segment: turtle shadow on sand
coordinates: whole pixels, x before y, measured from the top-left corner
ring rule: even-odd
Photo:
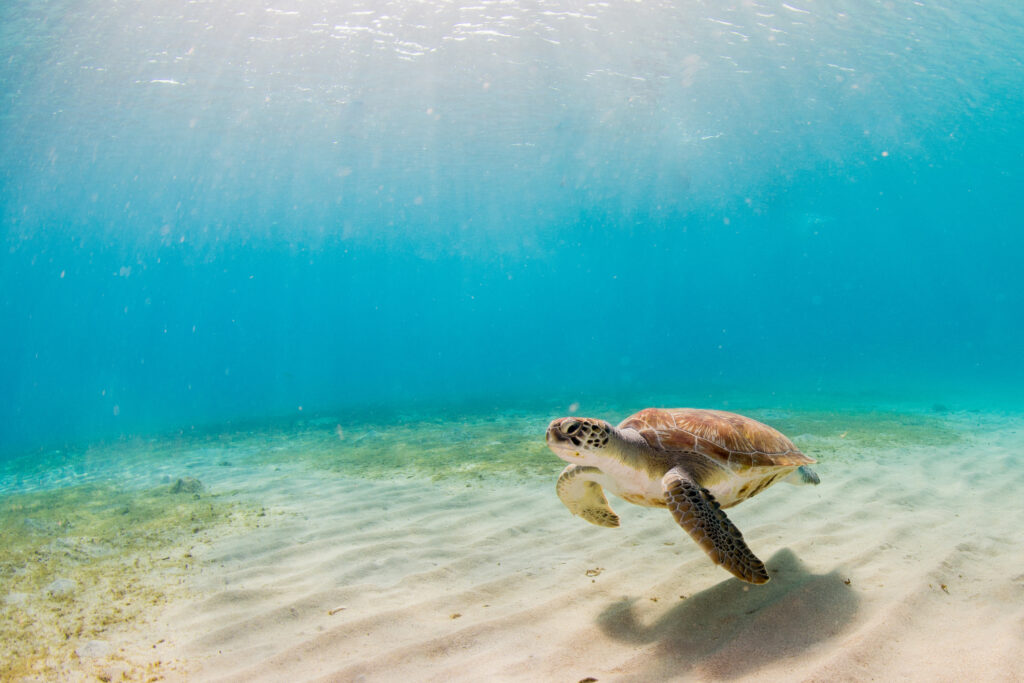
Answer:
[[[766,564],[773,580],[762,586],[749,586],[735,579],[729,579],[690,597],[663,614],[654,623],[646,624],[639,622],[634,605],[640,598],[627,598],[608,606],[598,617],[598,626],[608,637],[638,646],[653,645],[641,656],[629,663],[627,680],[665,680],[689,673],[699,678],[730,679],[753,673],[774,662],[794,658],[815,645],[835,637],[851,623],[857,611],[860,600],[854,588],[846,583],[837,569],[825,574],[811,574],[790,549],[779,550]]]

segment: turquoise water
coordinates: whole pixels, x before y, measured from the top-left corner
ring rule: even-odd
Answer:
[[[239,3],[3,3],[0,48],[0,317],[0,452],[240,420],[360,407],[556,398],[561,402],[625,394],[750,392],[769,401],[773,392],[875,394],[969,407],[1014,401],[1023,375],[1024,277],[1020,268],[1023,73],[1019,53],[1024,13],[1018,3],[598,3]]]
[[[1015,1],[898,3],[809,0],[802,2],[361,2],[242,0],[115,3],[16,0],[0,5],[0,492],[7,553],[0,569],[32,595],[57,578],[55,565],[84,577],[110,570],[99,558],[166,546],[194,528],[248,529],[266,512],[246,481],[271,467],[293,467],[386,480],[401,476],[480,481],[495,477],[549,478],[560,466],[542,443],[547,420],[574,411],[616,421],[645,406],[696,406],[740,411],[782,429],[816,457],[850,463],[877,448],[944,446],[1024,409],[1024,203],[1024,6]],[[97,539],[70,570],[54,544],[68,522]],[[203,482],[199,499],[173,497],[169,490],[189,477]],[[6,639],[69,638],[59,631],[31,636],[4,621]],[[7,672],[48,670],[26,650]]]

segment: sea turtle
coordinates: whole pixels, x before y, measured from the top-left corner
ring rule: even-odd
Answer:
[[[787,437],[771,427],[744,416],[718,410],[649,408],[632,415],[616,427],[598,418],[564,417],[551,421],[545,438],[550,449],[568,464],[557,481],[557,495],[571,512],[598,526],[619,527],[619,518],[609,505],[604,489],[633,504],[668,508],[677,522],[715,562],[745,582],[762,585],[770,579],[764,565],[748,548],[740,532],[722,511],[753,496],[780,480],[796,484],[819,484],[818,476],[808,465],[817,462],[799,451]]]

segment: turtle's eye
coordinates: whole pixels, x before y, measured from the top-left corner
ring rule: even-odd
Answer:
[[[581,425],[580,421],[574,420],[569,420],[562,423],[562,430],[565,434],[570,436],[576,433],[580,429]]]

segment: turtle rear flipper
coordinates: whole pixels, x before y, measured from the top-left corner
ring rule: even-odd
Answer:
[[[591,479],[595,475],[601,474],[601,469],[577,465],[569,465],[564,469],[559,478],[556,487],[559,498],[572,514],[576,515],[595,525],[606,527],[618,527],[620,524],[618,515],[612,510],[604,493],[602,486]]]
[[[698,484],[689,474],[679,467],[674,467],[662,479],[668,506],[678,524],[695,540],[714,562],[744,581],[754,584],[765,584],[770,578],[763,563],[752,552],[744,541],[741,532],[733,525],[710,492]]]
[[[797,467],[791,474],[780,480],[794,485],[816,485],[820,484],[820,479],[816,472],[807,465]]]

